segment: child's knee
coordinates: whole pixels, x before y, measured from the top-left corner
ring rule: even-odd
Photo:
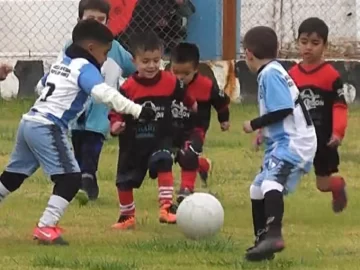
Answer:
[[[322,192],[325,192],[329,191],[330,187],[329,176],[316,176],[316,185],[318,190]]]
[[[264,180],[261,185],[261,190],[263,195],[264,195],[268,192],[274,190],[276,190],[280,192],[283,192],[284,188],[284,186],[276,181],[272,180]]]
[[[260,200],[264,199],[264,196],[261,189],[261,186],[257,186],[253,184],[250,187],[249,194],[250,192],[250,199],[253,200]]]
[[[24,174],[16,173],[5,171],[4,171],[0,177],[0,180],[1,182],[8,191],[13,192],[19,188],[28,176]]]
[[[51,179],[55,184],[53,191],[53,194],[59,196],[63,198],[69,202],[73,199],[79,190],[81,186],[81,182],[82,178],[81,173],[69,173],[65,174],[51,175]]]

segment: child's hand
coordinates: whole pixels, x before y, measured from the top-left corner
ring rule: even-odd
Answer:
[[[327,145],[330,147],[334,148],[338,147],[341,143],[342,139],[341,141],[341,138],[333,134],[330,139]]]
[[[124,131],[126,127],[125,122],[121,122],[120,121],[116,122],[111,125],[110,132],[113,135],[118,135]]]
[[[221,131],[225,131],[229,130],[230,126],[230,123],[228,121],[220,123],[220,125]]]
[[[5,80],[7,76],[7,75],[13,71],[13,67],[7,64],[0,64],[0,81]]]
[[[258,151],[260,147],[260,146],[263,142],[263,136],[261,131],[260,129],[257,133],[257,134],[253,142],[253,144],[255,151]]]
[[[243,129],[245,133],[252,133],[253,131],[253,130],[251,126],[250,121],[245,121],[243,124]]]
[[[192,105],[190,110],[193,112],[197,112],[198,110],[198,105],[196,101],[194,101],[196,102]]]

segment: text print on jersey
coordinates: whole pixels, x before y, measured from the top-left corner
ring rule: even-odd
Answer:
[[[309,113],[308,108],[306,105],[306,101],[305,101],[300,93],[299,94],[296,100],[295,101],[295,107],[300,106],[301,109],[306,122],[307,127],[313,126],[313,123],[311,117]],[[286,75],[285,78],[289,87],[289,88],[294,87],[295,87],[295,83],[294,82],[290,76]]]
[[[318,108],[316,107],[320,107],[324,106],[325,102],[324,101],[319,94],[315,94],[313,90],[309,88],[307,89],[306,89],[301,92],[301,96],[307,109],[310,110]]]
[[[154,120],[148,123],[145,123],[139,122],[136,127],[136,133],[135,137],[139,139],[140,138],[154,138],[156,129],[155,126],[155,122],[159,120],[160,119],[164,118],[165,112],[165,107],[163,106],[156,106],[153,102],[149,101],[145,101],[142,105],[144,107],[149,107],[156,112],[156,115]]]
[[[190,117],[190,113],[186,106],[181,102],[177,103],[176,100],[174,100],[171,107],[172,117],[175,119],[179,119],[188,118]]]

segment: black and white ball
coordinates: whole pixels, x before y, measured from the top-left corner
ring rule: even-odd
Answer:
[[[224,211],[222,206],[218,199],[212,195],[207,193],[194,193],[183,200],[179,206],[177,210],[177,224],[180,229],[184,235],[188,238],[196,240],[207,238],[213,236],[218,233],[221,229],[223,225],[224,221]]]

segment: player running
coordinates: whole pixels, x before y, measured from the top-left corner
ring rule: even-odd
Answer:
[[[81,182],[81,173],[67,138],[67,129],[70,121],[76,118],[83,111],[89,96],[93,97],[96,101],[104,103],[112,107],[117,111],[130,114],[137,118],[148,120],[152,119],[155,115],[154,111],[150,108],[144,108],[123,97],[117,90],[105,84],[100,72],[101,66],[105,61],[113,39],[112,33],[106,26],[94,20],[85,20],[79,22],[73,30],[72,35],[73,44],[67,48],[64,58],[52,65],[49,72],[40,80],[38,87],[42,89],[41,94],[28,113],[24,114],[18,128],[16,142],[7,167],[0,177],[0,202],[21,186],[25,179],[30,176],[40,167],[50,176],[55,185],[47,206],[34,231],[33,235],[40,243],[51,244],[68,244],[62,237],[62,229],[58,228],[58,223],[69,204],[79,190]]]
[[[318,145],[314,163],[317,188],[322,192],[332,192],[332,208],[335,213],[343,211],[347,205],[347,196],[345,188],[346,186],[344,178],[339,175],[332,175],[339,171],[338,167],[340,163],[338,149],[345,135],[347,124],[347,106],[344,94],[343,83],[338,72],[331,64],[324,61],[323,57],[327,44],[329,30],[325,22],[318,18],[308,18],[302,22],[298,30],[298,37],[299,49],[303,59],[301,62],[290,69],[289,73],[295,82],[309,111],[317,133]]]
[[[274,253],[282,251],[285,247],[282,235],[282,222],[284,211],[284,195],[295,190],[296,186],[304,174],[310,171],[316,150],[317,142],[315,130],[308,112],[302,100],[296,85],[280,63],[276,61],[278,46],[277,35],[270,27],[258,26],[249,30],[244,37],[244,47],[247,65],[252,72],[257,73],[258,89],[258,98],[260,117],[244,122],[243,130],[248,133],[261,129],[265,146],[265,151],[261,170],[254,180],[250,188],[250,195],[252,206],[254,233],[256,238],[255,245],[247,250],[246,259],[252,261],[268,260],[274,258]]]

